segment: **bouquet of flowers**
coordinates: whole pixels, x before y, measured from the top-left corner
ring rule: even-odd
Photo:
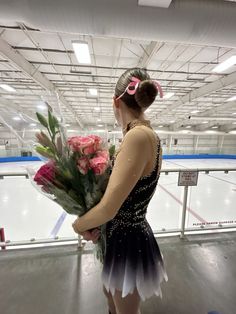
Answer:
[[[49,109],[47,118],[40,113],[36,113],[39,122],[48,132],[42,131],[36,134],[38,145],[34,149],[41,155],[49,160],[35,173],[32,168],[28,170],[31,180],[35,187],[40,187],[40,191],[45,195],[60,205],[67,213],[82,216],[100,201],[104,193],[107,186],[112,166],[111,161],[115,152],[115,146],[111,146],[109,150],[105,147],[101,137],[94,135],[90,135],[85,137],[79,136],[75,136],[67,138],[62,126]],[[101,262],[103,261],[105,246],[105,225],[100,226],[101,235],[95,247],[96,251],[96,256]]]

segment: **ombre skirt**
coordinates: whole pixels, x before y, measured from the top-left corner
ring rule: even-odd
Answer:
[[[112,221],[108,222],[106,233],[106,248],[102,273],[102,281],[107,291],[114,295],[116,289],[122,291],[122,297],[126,297],[128,294],[132,294],[136,287],[142,301],[154,295],[162,297],[162,294],[160,285],[163,280],[167,281],[168,279],[165,269],[162,255],[151,228],[146,219],[138,224],[132,224],[128,227],[122,224],[116,228],[112,225]]]

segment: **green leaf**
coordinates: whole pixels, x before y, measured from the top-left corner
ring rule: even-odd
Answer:
[[[42,146],[37,146],[35,150],[41,155],[47,158],[54,158],[54,154],[53,153],[50,149],[51,148],[47,148]]]
[[[54,118],[52,114],[48,109],[48,116],[49,126],[51,131],[54,136],[55,133],[55,125],[54,120],[55,116]]]
[[[41,124],[42,125],[47,128],[48,128],[48,123],[46,118],[41,114],[37,112],[36,111],[36,115],[38,119],[38,120]]]
[[[57,128],[59,127],[59,122],[55,116],[53,116],[53,121],[56,129]]]
[[[109,148],[109,152],[110,158],[114,156],[115,154],[115,145],[113,145]]]

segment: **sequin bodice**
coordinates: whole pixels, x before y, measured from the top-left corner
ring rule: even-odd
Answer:
[[[162,159],[162,150],[159,138],[157,137],[157,145],[156,160],[155,167],[149,175],[143,176],[139,179],[135,186],[125,201],[122,205],[117,214],[108,224],[107,233],[108,237],[111,237],[113,233],[117,228],[121,229],[132,228],[145,228],[147,224],[146,217],[147,208],[150,201],[155,191],[158,181],[160,175],[160,171]]]

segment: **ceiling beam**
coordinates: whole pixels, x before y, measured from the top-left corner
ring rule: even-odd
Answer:
[[[188,118],[191,116],[195,117],[193,116],[201,117],[201,116],[205,117],[213,115],[221,111],[235,107],[235,111],[236,109],[236,101],[232,101],[234,102],[225,102],[221,105],[217,107],[210,109],[204,111],[196,115],[197,114],[190,114],[192,113],[182,116],[184,117],[178,120],[173,124],[171,126],[171,130],[175,131],[182,125],[183,125],[187,124],[190,119]],[[207,120],[206,118],[205,120]]]
[[[205,85],[192,91],[186,95],[181,97],[180,97],[179,101],[178,101],[172,105],[168,106],[168,109],[166,109],[159,113],[158,116],[160,117],[170,113],[172,110],[184,105],[186,103],[190,103],[196,99],[200,97],[203,97],[212,93],[216,91],[230,86],[236,83],[236,72],[233,73],[225,76],[215,81]],[[182,119],[182,120],[186,120],[186,116]]]
[[[204,124],[198,124],[196,128],[196,130],[201,131],[207,130],[208,129],[214,126],[216,126],[217,122],[216,120],[214,121],[209,121],[208,123]],[[217,128],[216,130],[218,130]]]
[[[50,92],[50,93],[54,93],[58,94],[59,99],[63,105],[67,108],[73,113],[76,120],[80,127],[83,128],[83,123],[79,120],[71,106],[63,96],[59,90],[34,66],[28,61],[18,52],[9,45],[6,41],[1,38],[0,39],[0,54],[5,58],[9,60],[15,67],[23,72],[32,79],[44,89]]]
[[[236,111],[236,101],[231,101],[233,102],[225,102],[221,105],[213,108],[211,109],[206,110],[200,113],[198,116],[211,116],[213,113],[213,115],[218,113],[219,111],[223,111],[223,110],[235,108]]]
[[[233,123],[229,124],[225,124],[221,125],[219,129],[217,130],[221,131],[226,132],[226,133],[234,129],[236,129],[236,124],[231,124]]]
[[[159,43],[154,41],[152,41],[146,48],[143,53],[143,54],[140,58],[138,62],[138,67],[145,68],[147,68],[151,61],[151,60],[156,53],[163,45],[163,43]]]

